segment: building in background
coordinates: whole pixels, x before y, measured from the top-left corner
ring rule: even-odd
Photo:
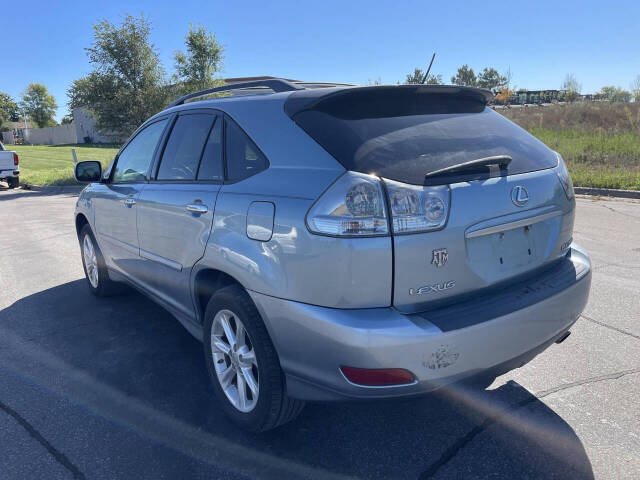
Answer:
[[[12,129],[2,133],[2,142],[7,145],[16,144],[51,145],[103,143],[117,143],[119,139],[113,136],[99,132],[95,125],[97,123],[86,107],[81,107],[73,109],[73,121],[67,124],[63,124],[51,127],[39,128],[35,128],[31,122],[13,122]]]

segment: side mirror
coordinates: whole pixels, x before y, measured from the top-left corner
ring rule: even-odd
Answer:
[[[75,165],[74,172],[75,179],[80,183],[84,183],[99,182],[102,176],[102,167],[100,161],[83,161],[79,162]]]

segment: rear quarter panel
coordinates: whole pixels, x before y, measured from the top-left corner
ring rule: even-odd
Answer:
[[[306,226],[305,217],[312,204],[345,170],[339,163],[292,121],[283,110],[286,96],[275,94],[251,101],[219,102],[219,107],[243,128],[270,161],[270,168],[237,183],[223,185],[217,201],[213,227],[203,259],[196,266],[192,278],[203,268],[213,268],[231,275],[247,289],[267,295],[317,305],[339,308],[383,307],[391,305],[392,255],[390,238],[375,238],[341,239],[310,234]],[[274,228],[271,240],[264,242],[247,237],[247,212],[252,201],[269,201],[275,205]]]
[[[338,308],[382,307],[391,305],[391,292],[392,264],[391,241],[389,237],[350,239],[328,237],[311,234],[306,228],[305,217],[314,200],[309,198],[297,198],[224,191],[224,187],[217,201],[213,230],[204,257],[198,264],[197,268],[215,268],[231,275],[247,289],[267,295],[315,305]],[[246,216],[250,203],[257,200],[272,202],[275,206],[274,230],[271,240],[264,242],[248,238],[246,231]]]

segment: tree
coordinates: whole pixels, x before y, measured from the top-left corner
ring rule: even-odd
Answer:
[[[7,122],[12,121],[14,122],[19,120],[18,107],[16,103],[9,94],[0,91],[0,131],[10,130],[10,127]]]
[[[165,74],[153,45],[149,40],[152,24],[142,16],[137,18],[127,14],[120,26],[104,20],[94,26],[94,43],[86,50],[90,63],[94,69],[88,76],[75,80],[68,92],[70,109],[86,105],[96,118],[96,126],[102,133],[118,138],[126,137],[149,117],[160,110],[166,105],[169,93]]]
[[[565,94],[563,96],[563,100],[571,102],[577,99],[581,91],[582,87],[574,75],[570,73],[566,76],[564,81],[561,87],[562,90],[565,90]]]
[[[44,85],[36,83],[29,84],[22,96],[22,100],[20,105],[27,117],[29,118],[40,128],[56,124],[53,118],[57,108],[53,95],[49,94],[47,89]]]
[[[6,121],[10,121],[15,122],[19,120],[19,113],[17,104],[9,94],[0,91],[0,117]]]
[[[613,102],[630,102],[632,94],[628,91],[622,89],[622,88],[614,86],[603,86],[598,93],[600,95],[606,100]]]
[[[457,72],[455,76],[451,77],[451,82],[456,85],[465,86],[476,86],[477,82],[477,78],[472,68],[465,64],[462,67],[458,68]]]
[[[65,115],[61,120],[61,125],[73,123],[73,119],[72,115]]]
[[[181,93],[188,93],[224,85],[223,80],[214,78],[216,74],[221,70],[222,64],[224,47],[217,42],[214,34],[209,32],[203,27],[199,25],[196,29],[193,24],[190,24],[189,32],[185,37],[185,42],[187,49],[186,53],[177,50],[174,55],[176,72],[173,77],[175,82],[179,84]]]
[[[496,102],[501,103],[505,105],[507,105],[510,99],[514,93],[513,90],[509,89],[508,87],[504,87],[499,91],[495,94],[495,98]]]
[[[423,72],[420,68],[415,68],[413,73],[407,74],[406,77],[405,84],[422,84],[426,72]],[[425,84],[434,85],[439,85],[443,84],[442,75],[432,75],[430,74],[426,80]]]
[[[640,75],[639,75],[632,81],[631,86],[631,93],[633,97],[635,102],[640,102]]]
[[[485,67],[483,71],[478,75],[476,85],[479,87],[484,88],[490,90],[494,92],[501,90],[506,87],[508,82],[507,77],[498,73],[498,71],[493,68],[489,68]]]

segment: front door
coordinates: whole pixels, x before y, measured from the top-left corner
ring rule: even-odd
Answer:
[[[146,185],[148,172],[159,140],[167,123],[167,119],[162,119],[147,126],[136,134],[119,154],[112,169],[109,180],[101,186],[92,201],[95,211],[95,225],[97,238],[106,261],[109,267],[120,271],[126,275],[135,278],[140,257],[137,230],[137,204],[141,192]]]
[[[137,223],[141,257],[145,259],[143,285],[175,309],[190,318],[195,314],[189,286],[191,268],[203,256],[212,226],[217,195],[224,177],[222,159],[222,120],[211,113],[185,112],[177,117],[170,133],[155,173],[139,198]]]

